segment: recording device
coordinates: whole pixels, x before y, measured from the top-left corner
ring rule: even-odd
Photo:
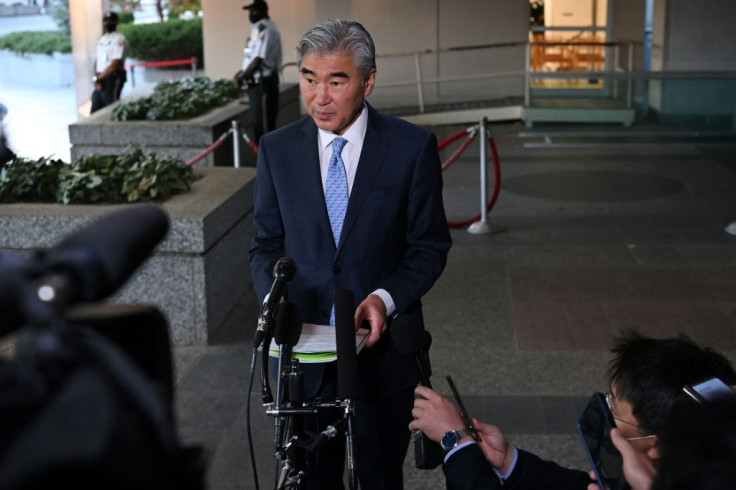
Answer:
[[[393,342],[400,354],[415,357],[420,375],[420,385],[432,388],[430,380],[431,370],[428,353],[432,341],[430,333],[426,331],[419,317],[412,315],[405,315],[395,318],[389,330]],[[419,469],[434,469],[442,464],[444,457],[443,451],[439,443],[431,440],[419,429],[413,436],[415,461],[415,467]]]
[[[473,437],[476,442],[480,442],[480,437],[473,423],[471,418],[469,417],[458,391],[450,375],[447,375],[446,378],[454,397],[460,411],[461,416],[466,427],[470,430]]]
[[[29,323],[45,324],[67,307],[80,301],[91,302],[103,299],[117,290],[147,258],[169,230],[168,215],[154,204],[136,204],[110,213],[64,239],[54,248],[31,259],[22,260],[7,258],[3,261],[32,282],[26,286],[20,281],[13,282],[11,277],[0,278],[0,324],[4,330],[21,316]],[[32,303],[27,296],[22,301],[20,297],[26,294],[21,287],[31,287],[35,290]]]
[[[606,401],[605,396],[601,393],[595,393],[591,398],[581,416],[578,423],[578,430],[581,436],[586,454],[592,466],[598,485],[604,490],[624,490],[630,488],[623,477],[623,459],[618,449],[614,446],[610,435],[611,429],[616,427],[614,419]]]
[[[204,488],[204,454],[199,448],[182,446],[176,431],[171,404],[172,377],[167,322],[157,309],[125,305],[94,304],[122,286],[168,232],[168,216],[157,205],[145,204],[123,206],[68,236],[54,248],[20,259],[0,254],[0,323],[3,334],[22,328],[12,365],[8,362],[0,385],[5,397],[0,411],[3,437],[0,443],[0,479],[4,488],[56,488],[72,481],[79,488],[98,487],[103,479],[121,488]],[[67,308],[82,301],[93,303],[73,310]]]
[[[683,392],[695,401],[701,403],[732,399],[736,399],[736,393],[733,389],[718,378],[713,377],[703,381],[689,385],[683,386]]]
[[[253,344],[254,348],[258,348],[263,340],[265,335],[273,330],[274,318],[274,313],[280,301],[286,286],[293,278],[296,272],[296,265],[293,260],[287,257],[283,257],[276,262],[273,271],[273,276],[274,280],[272,286],[259,316],[257,327]]]
[[[293,347],[298,343],[302,328],[302,319],[299,311],[295,304],[285,301],[280,304],[276,314],[274,338],[276,344],[280,346],[278,362],[278,373],[276,403],[278,407],[288,401],[289,387],[289,378],[291,371]],[[284,426],[284,417],[276,417],[275,426],[274,444],[277,448],[281,443]]]
[[[335,297],[335,326],[338,376],[337,397],[341,400],[344,411],[343,417],[345,436],[345,448],[349,488],[353,489],[358,487],[356,459],[354,455],[354,443],[353,439],[354,427],[354,419],[353,402],[359,395],[358,373],[357,366],[357,354],[355,340],[355,314],[354,295],[351,290],[338,290]]]
[[[335,296],[335,328],[337,359],[337,399],[357,399],[359,389],[354,315],[355,311],[354,302],[354,293],[350,290],[338,290]]]

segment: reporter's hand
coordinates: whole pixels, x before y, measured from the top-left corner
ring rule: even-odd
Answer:
[[[485,457],[493,467],[504,474],[508,474],[511,465],[513,461],[514,453],[513,447],[509,445],[502,431],[496,426],[483,423],[473,417],[473,422],[481,438],[479,446]]]
[[[415,389],[416,398],[412,412],[414,419],[409,425],[409,429],[413,431],[422,430],[432,441],[439,442],[445,433],[449,431],[462,429],[465,425],[460,414],[454,405],[448,399],[431,389],[423,386],[420,386]]]
[[[386,320],[386,306],[380,296],[371,293],[357,308],[355,314],[355,330],[358,330],[365,320],[369,322],[371,327],[371,331],[366,341],[365,347],[370,348],[378,342],[385,331],[387,327]]]
[[[624,477],[631,487],[632,490],[650,490],[653,481],[657,474],[657,471],[652,460],[646,454],[636,450],[629,441],[624,438],[618,429],[611,430],[611,438],[614,445],[622,455],[623,459],[623,465]]]

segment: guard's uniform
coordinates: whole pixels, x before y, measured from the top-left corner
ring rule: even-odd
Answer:
[[[119,99],[124,84],[126,80],[126,75],[124,66],[128,48],[127,40],[123,34],[116,30],[103,35],[98,42],[96,52],[96,64],[95,69],[96,73],[103,73],[115,59],[121,59],[120,70],[115,74],[98,81],[102,86],[101,93],[93,95],[91,113]]]
[[[242,70],[246,69],[254,58],[259,58],[263,60],[260,69],[255,72],[252,80],[248,81],[248,90],[251,109],[251,121],[253,125],[255,139],[257,143],[263,134],[276,128],[276,120],[279,104],[279,71],[282,64],[282,48],[280,34],[273,21],[267,17],[253,24],[250,35],[246,44]]]

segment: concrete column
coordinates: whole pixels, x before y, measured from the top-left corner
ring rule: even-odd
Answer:
[[[96,45],[102,34],[102,15],[108,7],[108,0],[69,0],[71,36],[75,78],[75,89],[77,105],[77,111],[80,119],[89,115],[91,103],[91,94],[93,89],[92,76]]]

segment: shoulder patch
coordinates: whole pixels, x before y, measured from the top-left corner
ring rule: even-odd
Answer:
[[[266,25],[262,23],[258,25],[258,31],[261,32],[265,30],[266,29]]]

